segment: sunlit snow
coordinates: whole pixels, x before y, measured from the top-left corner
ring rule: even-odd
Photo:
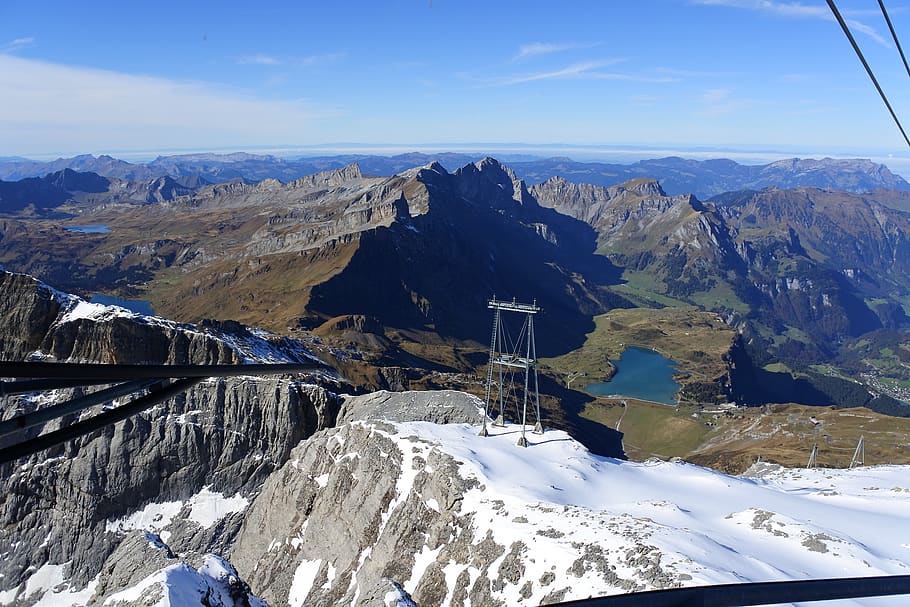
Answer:
[[[461,475],[478,479],[480,486],[466,493],[461,512],[472,513],[474,526],[483,534],[490,529],[496,542],[507,547],[520,540],[529,546],[523,579],[534,580],[553,570],[563,577],[579,556],[579,545],[596,546],[621,577],[642,580],[640,572],[625,558],[632,549],[685,585],[910,573],[910,467],[882,466],[848,469],[787,469],[770,467],[761,478],[736,477],[690,464],[659,461],[636,463],[595,456],[564,432],[552,430],[541,436],[529,433],[530,447],[517,447],[518,427],[495,428],[492,437],[480,438],[476,426],[412,422],[395,424],[399,434],[389,435],[407,456],[436,448],[462,461]],[[581,571],[564,600],[623,591],[609,587],[595,571]],[[432,559],[425,546],[404,588],[412,590]],[[409,491],[414,475],[406,461],[398,490]],[[509,604],[518,604],[518,587],[505,585],[502,598]],[[526,604],[534,604],[543,596],[540,588]]]

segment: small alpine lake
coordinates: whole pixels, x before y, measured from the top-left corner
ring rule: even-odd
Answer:
[[[673,362],[654,350],[638,347],[628,347],[622,353],[619,360],[612,361],[617,370],[612,379],[608,382],[589,384],[584,388],[590,393],[603,396],[614,395],[656,402],[672,406],[677,405],[676,394],[680,386],[673,376],[677,370]]]
[[[90,299],[91,303],[122,307],[132,312],[150,316],[155,314],[149,301],[143,300],[130,300],[100,293],[93,293]]]
[[[87,224],[85,225],[77,225],[65,226],[66,231],[88,234],[103,234],[110,233],[111,229],[105,224]]]

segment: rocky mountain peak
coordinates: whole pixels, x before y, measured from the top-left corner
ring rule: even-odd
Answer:
[[[524,181],[518,178],[513,170],[491,157],[487,157],[471,165],[467,165],[455,173],[464,176],[475,173],[486,181],[495,185],[510,195],[513,200],[522,204],[530,202],[532,198],[529,193]]]
[[[62,170],[48,175],[45,179],[47,183],[65,191],[72,192],[105,192],[108,188],[109,180],[93,172],[80,172],[67,168]]]
[[[448,171],[439,162],[434,160],[428,164],[424,168],[427,170],[443,174],[448,174]]]
[[[332,187],[341,185],[345,183],[364,178],[358,163],[352,163],[342,168],[321,172],[300,178],[289,183],[288,186],[292,188],[303,188]]]
[[[649,178],[637,178],[628,181],[618,186],[646,197],[663,197],[668,196],[661,187],[657,179]]]
[[[494,158],[490,157],[486,157],[474,164],[481,174],[498,182],[503,184],[517,182],[518,178],[512,169],[502,164]]]
[[[874,162],[869,159],[836,159],[827,157],[820,159],[809,159],[794,158],[777,161],[761,167],[755,181],[756,185],[764,185],[777,184],[783,187],[791,187],[795,185],[829,188],[858,192],[884,188],[890,189],[905,190],[910,186],[904,179],[890,171],[887,166]]]

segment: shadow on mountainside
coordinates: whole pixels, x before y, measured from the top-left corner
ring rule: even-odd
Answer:
[[[418,179],[427,185],[430,198],[429,211],[417,216],[400,215],[391,226],[360,233],[358,249],[342,271],[313,289],[308,310],[330,317],[346,314],[364,314],[378,318],[385,326],[433,331],[443,336],[489,343],[492,315],[486,304],[490,298],[528,303],[535,301],[543,309],[535,321],[537,354],[550,357],[581,347],[586,334],[594,329],[593,316],[613,307],[627,307],[631,304],[607,291],[607,286],[619,284],[621,272],[608,258],[595,254],[596,232],[586,223],[542,207],[530,196],[518,203],[500,184],[472,173],[452,175],[424,169]]]
[[[622,459],[627,459],[622,443],[623,433],[612,428],[590,420],[581,416],[586,404],[596,399],[580,391],[566,389],[561,383],[546,375],[539,375],[540,394],[545,395],[542,399],[542,415],[545,425],[555,426],[566,431],[593,453],[601,456]]]

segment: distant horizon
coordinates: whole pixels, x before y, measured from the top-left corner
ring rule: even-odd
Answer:
[[[796,158],[803,159],[869,160],[886,166],[894,173],[910,182],[910,156],[896,156],[873,152],[866,155],[859,155],[833,151],[811,151],[796,149],[776,149],[772,146],[684,146],[610,145],[502,143],[376,144],[347,142],[304,145],[241,146],[221,148],[208,147],[150,150],[104,150],[68,154],[56,153],[2,156],[0,163],[22,161],[47,162],[87,155],[95,157],[108,156],[135,164],[146,164],[159,157],[210,154],[224,156],[240,153],[281,158],[308,158],[353,155],[395,156],[412,153],[418,153],[430,156],[437,154],[455,154],[496,157],[505,162],[522,162],[509,157],[525,156],[529,159],[543,159],[565,157],[576,162],[596,162],[616,164],[634,164],[640,161],[674,157],[700,161],[724,159],[731,160],[743,165],[765,165],[776,161]]]
[[[669,153],[691,158],[730,158],[753,164],[791,157],[870,158],[910,175],[910,150],[823,0],[664,0],[644,3],[581,1],[567,9],[546,3],[501,2],[472,6],[449,0],[408,0],[389,4],[356,0],[351,4],[275,2],[260,6],[229,2],[218,6],[163,0],[153,4],[100,1],[91,3],[4,3],[0,36],[0,155],[40,159],[89,152],[135,159],[170,152],[278,149],[280,154],[380,149],[438,151],[442,141],[447,149],[499,153],[490,141],[523,152],[544,146],[580,160],[609,158],[627,161]],[[842,0],[842,12],[898,116],[910,125],[910,83],[880,12],[857,0]],[[897,33],[910,32],[910,11],[893,10]],[[167,39],[162,44],[161,21],[168,14]]]

